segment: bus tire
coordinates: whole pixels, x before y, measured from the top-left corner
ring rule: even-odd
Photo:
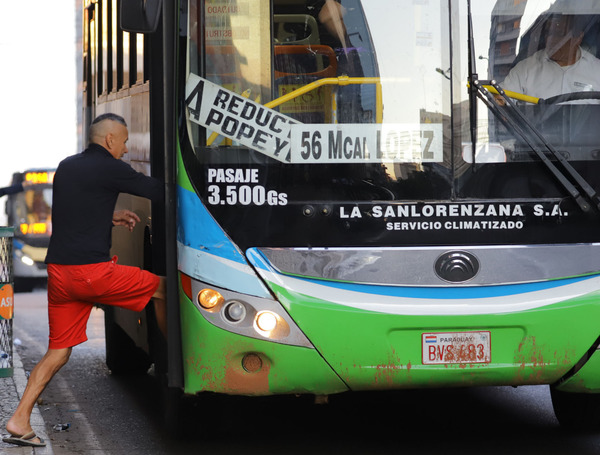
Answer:
[[[577,393],[560,391],[553,387],[550,387],[551,397],[555,415],[562,427],[572,430],[600,430],[600,394],[588,393]]]
[[[106,356],[106,364],[113,374],[118,375],[141,375],[146,374],[151,365],[151,361],[148,355],[140,348],[136,346],[134,342],[116,322],[114,316],[114,309],[110,307],[104,308],[105,314],[105,334]]]
[[[181,437],[184,432],[185,420],[183,416],[185,411],[183,392],[181,388],[168,386],[168,350],[166,340],[158,327],[153,304],[147,306],[149,344],[151,355],[154,360],[154,374],[158,382],[160,389],[160,394],[163,426],[167,435],[171,438],[175,439]]]
[[[165,384],[162,389],[163,420],[165,429],[168,436],[175,439],[180,437],[184,432],[184,428],[185,422],[184,418],[183,393],[180,388],[173,387],[169,387]]]

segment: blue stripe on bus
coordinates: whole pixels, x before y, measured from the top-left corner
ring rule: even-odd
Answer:
[[[178,215],[179,221],[178,225],[177,240],[182,244],[188,247],[206,252],[226,259],[244,264],[248,264],[241,253],[206,209],[199,198],[195,193],[178,186]]]
[[[234,291],[266,298],[270,297],[270,293],[241,253],[210,214],[195,193],[178,186],[178,216],[179,220],[177,236],[179,255],[179,266],[182,271],[195,279]]]
[[[390,285],[377,285],[334,281],[284,274],[276,270],[265,257],[256,249],[250,249],[246,252],[250,261],[255,267],[277,275],[293,276],[297,279],[318,285],[336,289],[385,296],[424,299],[445,299],[450,300],[463,299],[475,299],[497,297],[502,297],[546,290],[553,289],[594,278],[600,275],[588,275],[581,277],[568,278],[530,283],[523,283],[504,285],[487,286],[421,287],[401,285],[394,286]]]
[[[297,277],[308,282],[336,289],[386,296],[425,299],[455,300],[460,299],[474,299],[509,296],[557,288],[586,280],[593,277],[587,276],[586,277],[572,278],[541,282],[491,286],[431,287],[397,286],[390,286],[350,283],[338,282]]]

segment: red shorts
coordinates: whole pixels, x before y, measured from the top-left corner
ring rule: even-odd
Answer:
[[[48,305],[49,327],[49,349],[59,349],[72,347],[87,340],[86,332],[87,322],[94,304],[105,304],[137,311],[143,310],[159,286],[160,278],[156,275],[136,267],[117,265],[115,256],[112,261],[102,263],[83,265],[68,265],[48,264]]]

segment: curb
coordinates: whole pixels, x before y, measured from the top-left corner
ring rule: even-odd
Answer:
[[[40,412],[37,403],[32,411],[31,420],[32,429],[46,442],[46,447],[21,447],[11,445],[5,449],[7,454],[55,455],[49,438],[47,432],[45,423]],[[13,378],[20,400],[27,384],[27,378],[20,357],[13,347]]]

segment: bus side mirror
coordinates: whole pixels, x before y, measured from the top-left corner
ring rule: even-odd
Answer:
[[[127,32],[144,33],[150,33],[156,31],[159,21],[162,8],[162,0],[122,0],[120,11],[120,24],[122,29]]]

